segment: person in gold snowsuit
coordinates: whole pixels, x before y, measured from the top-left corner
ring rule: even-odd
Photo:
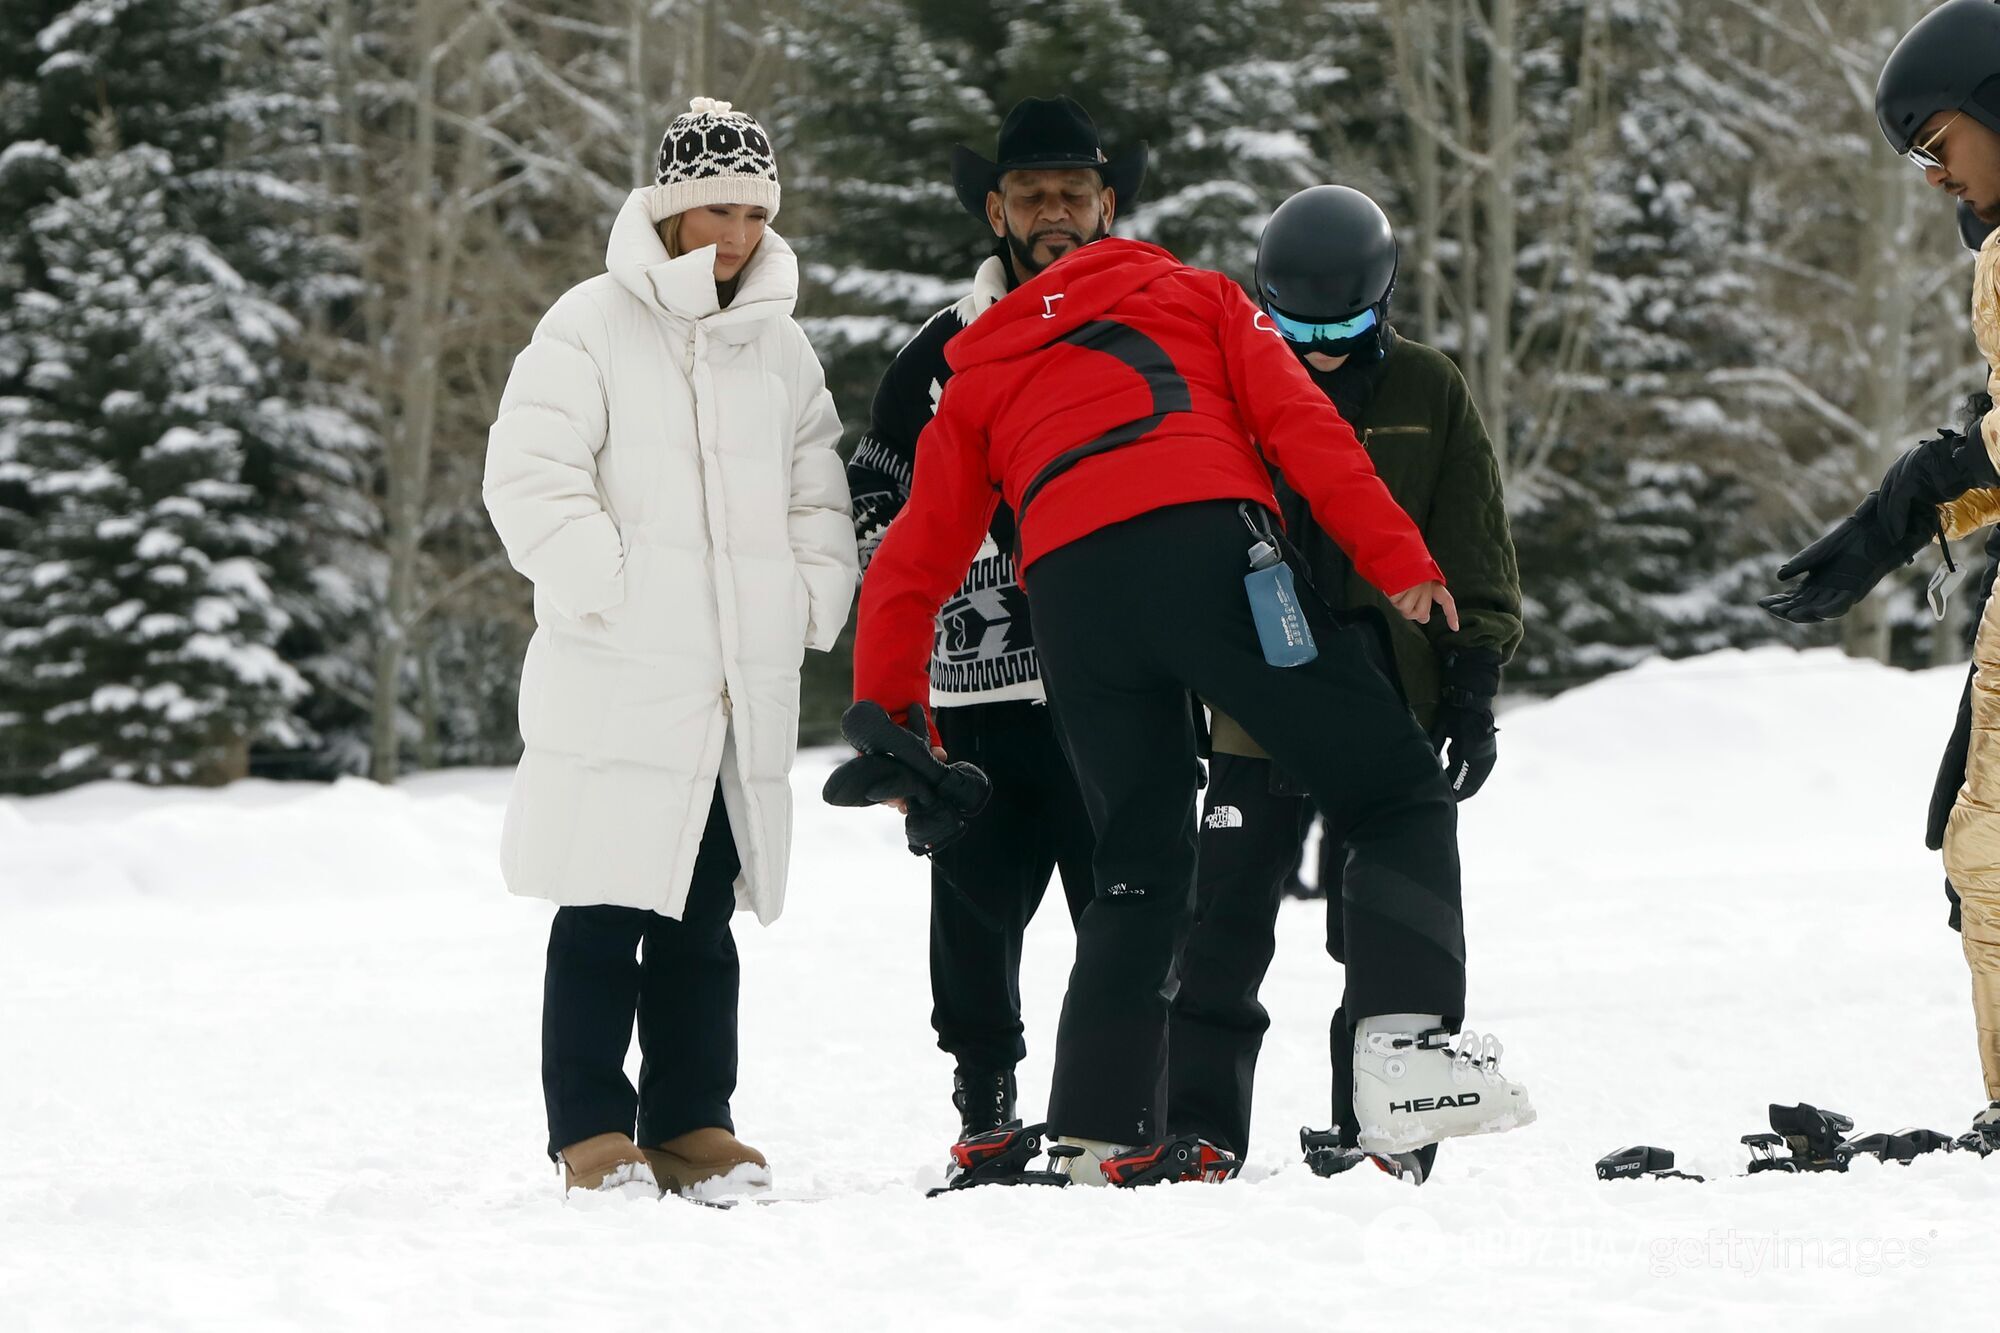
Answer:
[[[2000,261],[2000,2],[1993,0],[1946,0],[1910,29],[1886,62],[1875,97],[1878,123],[1890,146],[1922,170],[1928,186],[1956,198],[1961,237],[1977,254],[1970,311],[1975,339],[1990,368],[1986,391],[1969,399],[1963,433],[1948,429],[1921,443],[1896,462],[1854,515],[1780,569],[1779,578],[1801,582],[1759,602],[1772,613],[1799,624],[1842,615],[1885,575],[1907,563],[1930,539],[1957,540],[2000,523]],[[1973,649],[1974,662],[1932,799],[1926,845],[1944,852],[1952,925],[1960,930],[1971,975],[1974,1016],[1987,1102],[1962,1143],[1988,1153],[2000,1148],[2000,600],[1992,596],[1994,569],[2000,567],[2000,527],[1986,544],[1990,562]]]

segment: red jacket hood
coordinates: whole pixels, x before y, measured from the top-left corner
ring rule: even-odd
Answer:
[[[1149,243],[1111,236],[1077,249],[999,301],[946,345],[946,358],[956,373],[974,365],[1003,360],[1031,352],[1100,317],[1126,297],[1159,278],[1184,267],[1170,252]]]

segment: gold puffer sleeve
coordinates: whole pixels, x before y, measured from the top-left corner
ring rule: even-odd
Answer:
[[[1996,229],[1982,245],[1977,257],[1971,314],[1976,343],[1989,365],[1987,392],[1996,400],[1996,406],[1987,412],[1980,424],[1980,433],[1990,456],[2000,467],[2000,229]]]
[[[1955,541],[1967,537],[1987,526],[2000,521],[2000,489],[1985,488],[1969,491],[1954,500],[1938,506],[1939,521],[1945,538]]]

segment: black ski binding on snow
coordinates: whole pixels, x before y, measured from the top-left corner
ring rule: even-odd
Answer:
[[[982,1185],[1015,1185],[1032,1184],[1068,1186],[1071,1178],[1059,1171],[1030,1169],[1029,1164],[1044,1151],[1045,1122],[1026,1127],[1018,1120],[998,1129],[973,1136],[952,1146],[946,1185],[927,1192],[927,1198]],[[1051,1154],[1062,1151],[1050,1148]]]
[[[926,715],[921,705],[911,705],[908,726],[897,725],[879,704],[863,700],[851,705],[842,716],[841,732],[858,754],[835,768],[822,789],[822,797],[829,805],[863,807],[891,800],[906,801],[905,837],[913,855],[928,855],[949,845],[965,832],[968,821],[982,811],[991,792],[991,782],[980,768],[967,762],[943,763],[931,753]]]
[[[1215,1183],[1227,1181],[1241,1171],[1241,1160],[1196,1135],[1186,1134],[1160,1143],[1138,1147],[1104,1160],[1101,1164],[1102,1173],[1110,1185],[1129,1188],[1162,1183],[1200,1180]],[[1058,1145],[1050,1149],[1051,1156],[1075,1157],[1083,1149],[1069,1145]]]
[[[1601,1180],[1652,1178],[1670,1178],[1703,1181],[1704,1177],[1674,1169],[1676,1157],[1671,1150],[1643,1145],[1619,1150],[1603,1157],[1596,1164],[1596,1173]]]
[[[1937,1151],[1953,1151],[1956,1145],[1949,1136],[1934,1130],[1915,1128],[1908,1128],[1892,1133],[1877,1133],[1851,1139],[1845,1145],[1851,1156],[1870,1155],[1885,1163],[1895,1162],[1906,1166],[1918,1156]]]
[[[1789,1172],[1846,1171],[1855,1151],[1842,1138],[1854,1129],[1852,1117],[1803,1104],[1792,1106],[1769,1104],[1769,1119],[1773,1132],[1744,1135],[1740,1141],[1751,1150],[1750,1175],[1772,1171]],[[1791,1157],[1779,1157],[1779,1149],[1789,1149]]]
[[[1300,1145],[1307,1165],[1317,1177],[1330,1178],[1364,1164],[1372,1165],[1387,1175],[1419,1185],[1425,1181],[1422,1160],[1417,1154],[1382,1154],[1345,1146],[1338,1129],[1320,1130],[1302,1127],[1300,1131]]]

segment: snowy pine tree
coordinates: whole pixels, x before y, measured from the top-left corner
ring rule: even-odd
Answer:
[[[286,724],[306,682],[272,650],[286,623],[269,584],[269,559],[287,534],[260,511],[256,490],[244,482],[244,435],[259,410],[266,345],[290,320],[257,295],[204,239],[175,230],[166,205],[175,174],[170,156],[154,147],[116,148],[106,132],[98,153],[70,166],[68,188],[28,217],[45,282],[18,296],[9,324],[27,352],[18,393],[0,401],[0,454],[26,493],[27,558],[9,561],[0,590],[0,677],[9,700],[10,752],[27,760],[38,783],[56,785],[105,776],[160,782],[211,778],[239,772],[252,740],[293,741]]]
[[[47,455],[52,431],[67,425],[85,449],[151,502],[159,485],[191,484],[206,467],[216,495],[235,492],[264,535],[237,552],[262,562],[241,597],[272,599],[270,626],[288,633],[281,655],[304,666],[319,688],[308,700],[289,678],[277,694],[298,707],[273,718],[257,687],[217,713],[244,738],[291,748],[319,742],[307,717],[340,726],[338,681],[364,604],[349,573],[367,521],[359,464],[372,444],[334,388],[321,385],[304,354],[306,325],[331,303],[348,298],[343,256],[311,222],[327,212],[315,133],[326,75],[302,4],[240,6],[217,0],[151,0],[133,4],[68,3],[9,6],[0,69],[0,123],[13,143],[0,167],[0,189],[10,204],[0,226],[0,388],[18,435],[0,487],[0,520],[49,577],[48,548],[62,546],[77,577],[123,586],[129,553],[99,547],[114,571],[90,568],[90,547],[72,548],[73,506],[26,494],[37,466],[65,467]],[[151,351],[121,361],[144,381],[101,396],[68,397],[76,386],[50,381],[51,367],[84,362],[34,350],[77,345],[53,312],[67,308],[78,322],[93,316],[100,298],[120,320],[132,315],[116,302],[131,284],[178,292],[197,282],[210,294],[173,310],[203,353],[160,382]],[[134,453],[124,432],[149,430],[144,413],[110,431],[111,419],[151,393],[218,433],[197,449],[184,433],[171,436],[187,455],[163,471],[164,452]],[[103,767],[150,777],[241,771],[241,743],[220,768],[211,752],[166,759],[169,732],[124,727],[145,757],[99,752]],[[128,257],[125,272],[92,270],[122,212],[122,186],[141,191],[147,210],[130,221],[158,238],[157,254]],[[27,723],[65,701],[0,692],[0,714]],[[86,199],[111,219],[88,233],[65,230]],[[127,334],[156,340],[177,336],[158,314]],[[215,404],[192,405],[200,374],[217,374]],[[37,602],[10,595],[9,623],[16,627]],[[44,734],[27,769],[50,781]],[[245,621],[243,636],[266,647],[264,628]],[[246,572],[224,554],[223,579]],[[207,722],[173,733],[191,741]],[[43,590],[63,602],[71,596],[52,583]],[[59,541],[46,525],[69,525]]]

